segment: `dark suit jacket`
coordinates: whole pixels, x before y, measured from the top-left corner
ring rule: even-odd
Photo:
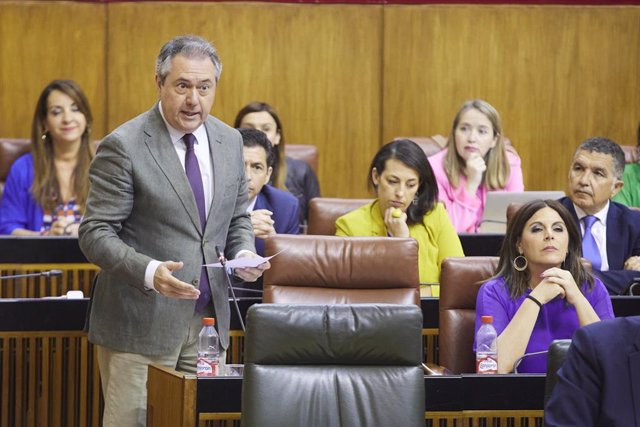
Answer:
[[[636,277],[640,277],[640,271],[624,270],[624,261],[630,257],[640,255],[640,212],[634,211],[621,204],[611,201],[606,221],[607,233],[607,254],[609,267],[609,271],[599,271],[594,269],[593,271],[604,283],[610,294],[623,294]],[[567,196],[559,200],[572,214],[578,224],[578,218],[573,203]]]
[[[305,162],[301,160],[289,157],[285,157],[287,168],[287,174],[285,184],[289,192],[298,199],[300,207],[300,222],[305,223],[308,215],[308,205],[311,199],[315,197],[320,197],[320,192],[318,180],[316,175],[312,168]]]
[[[144,288],[144,277],[147,264],[153,259],[160,261],[184,261],[184,267],[173,272],[174,277],[198,287],[202,262],[217,263],[215,245],[223,247],[230,260],[242,249],[255,251],[252,226],[247,212],[247,185],[244,173],[243,146],[240,133],[210,115],[205,122],[213,168],[213,195],[206,226],[202,229],[194,196],[157,105],[149,111],[122,125],[102,141],[90,168],[90,187],[84,219],[79,230],[79,244],[87,259],[102,268],[93,285],[88,321],[89,341],[113,350],[150,355],[163,355],[175,350],[183,340],[195,308],[195,300],[169,298]],[[210,286],[222,347],[226,349],[229,341],[229,309],[227,284],[223,269],[209,269]]]
[[[565,362],[558,372],[558,382],[555,387],[545,409],[545,422],[547,427],[566,426],[640,427],[640,316],[619,318],[598,322],[580,329],[575,334]]]
[[[272,212],[272,218],[274,221],[274,227],[277,234],[298,234],[299,230],[300,210],[298,200],[295,196],[287,192],[265,184],[256,198],[256,202],[253,210],[266,209]],[[256,250],[259,255],[264,256],[264,240],[256,237],[255,242]]]

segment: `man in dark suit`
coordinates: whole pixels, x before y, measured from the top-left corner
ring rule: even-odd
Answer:
[[[600,321],[579,329],[574,336],[566,360],[558,372],[558,382],[555,386],[545,409],[545,425],[549,427],[574,426],[640,427],[640,316]]]
[[[583,235],[583,256],[591,261],[594,273],[603,281],[610,294],[623,294],[636,278],[640,277],[640,212],[633,211],[623,205],[609,200],[624,186],[621,179],[624,168],[624,153],[618,144],[606,138],[597,137],[588,139],[581,144],[574,155],[569,174],[569,195],[559,200],[568,208],[581,228]]]
[[[146,422],[146,384],[148,363],[156,363],[195,373],[198,337],[202,317],[216,316],[220,340],[222,361],[229,342],[229,311],[225,273],[219,269],[204,269],[203,264],[217,261],[216,246],[224,248],[228,257],[256,256],[250,218],[246,212],[247,184],[244,175],[241,138],[238,132],[210,115],[221,67],[215,48],[199,37],[182,36],[165,43],[157,59],[156,80],[160,100],[152,109],[121,126],[103,140],[90,169],[90,187],[85,216],[79,231],[80,246],[87,258],[101,267],[93,286],[88,318],[89,340],[96,345],[105,403],[104,426],[144,426]],[[269,265],[265,265],[235,271],[245,281],[255,281]]]
[[[248,210],[251,216],[252,224],[256,238],[255,243],[258,255],[264,255],[264,239],[275,234],[299,234],[300,207],[297,198],[290,193],[268,185],[273,170],[274,154],[270,141],[264,132],[255,129],[247,128],[239,130],[243,140],[243,151],[245,166],[245,173],[248,183]]]

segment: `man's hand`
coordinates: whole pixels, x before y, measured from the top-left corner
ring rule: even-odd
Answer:
[[[640,256],[632,256],[625,261],[624,265],[624,269],[627,270],[631,270],[640,271]]]
[[[160,264],[156,270],[154,277],[154,284],[155,290],[164,296],[181,299],[196,299],[200,296],[200,291],[192,285],[179,280],[172,275],[173,271],[183,268],[183,262],[165,261]]]
[[[270,264],[267,260],[266,262],[261,264],[257,267],[237,268],[234,270],[234,274],[246,282],[254,282],[262,275],[264,271],[270,268]],[[252,252],[244,251],[237,258],[248,257],[258,257],[258,255]]]
[[[265,209],[253,210],[250,215],[253,229],[256,237],[263,238],[276,234],[274,226],[274,222],[271,217],[273,212]]]

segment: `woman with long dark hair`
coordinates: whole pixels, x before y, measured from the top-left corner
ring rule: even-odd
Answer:
[[[553,200],[537,200],[525,204],[515,213],[508,225],[501,249],[496,275],[481,286],[477,297],[476,308],[476,332],[480,328],[482,315],[491,315],[498,335],[498,373],[512,372],[516,361],[523,355],[546,351],[553,339],[570,339],[578,327],[613,317],[612,303],[604,284],[585,269],[581,261],[582,251],[580,231],[568,210],[560,202]],[[538,354],[524,358],[518,368],[518,372],[546,372],[546,354]]]
[[[405,139],[391,142],[383,146],[375,156],[370,166],[368,180],[370,188],[374,190],[377,197],[374,201],[339,218],[336,222],[336,234],[342,236],[371,236],[412,237],[419,243],[419,274],[421,283],[439,283],[441,261],[447,257],[464,256],[459,238],[442,204],[438,202],[438,190],[433,173],[424,153],[420,147],[412,141]]]

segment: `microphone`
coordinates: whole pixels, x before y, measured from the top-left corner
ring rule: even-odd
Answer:
[[[540,355],[548,353],[548,350],[544,350],[542,351],[527,353],[526,353],[519,357],[514,363],[513,368],[513,372],[518,375],[518,368],[521,363],[524,359],[529,357],[534,356]]]
[[[44,271],[36,273],[29,273],[12,275],[0,276],[0,280],[17,279],[21,278],[36,277],[57,277],[62,275],[64,271],[55,269],[53,270]]]
[[[247,332],[246,331],[244,322],[239,308],[238,301],[235,294],[234,289],[232,285],[231,280],[227,271],[226,263],[226,259],[222,250],[216,244],[215,249],[219,261],[223,267],[227,281],[228,287],[230,289],[232,297],[234,304],[243,333]]]

